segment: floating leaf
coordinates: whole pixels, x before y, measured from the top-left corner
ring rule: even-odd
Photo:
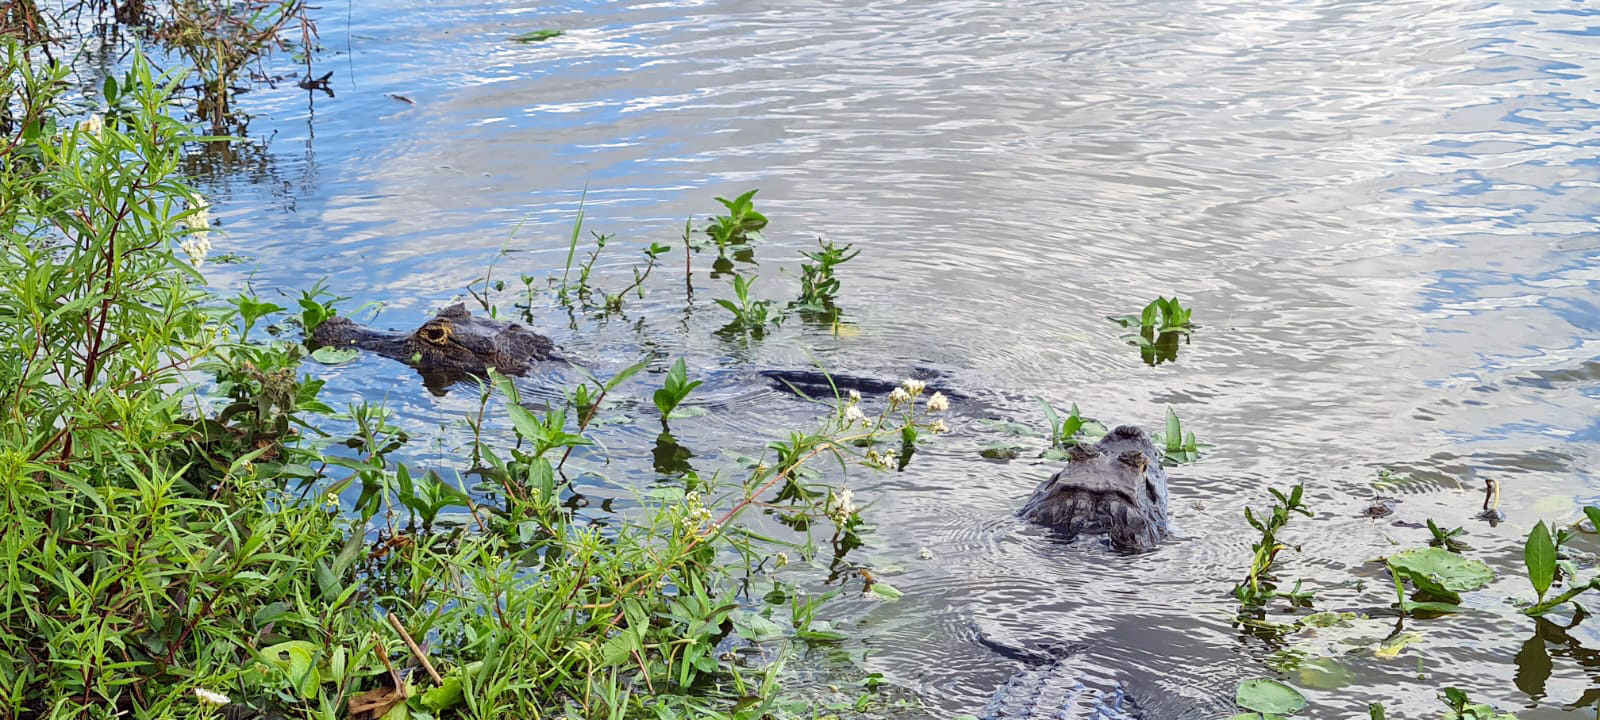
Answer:
[[[1530,532],[1524,547],[1524,556],[1529,578],[1541,602],[1554,580],[1556,565],[1556,548],[1547,526],[1540,520]]]
[[[1331,658],[1315,658],[1301,662],[1297,669],[1299,683],[1303,686],[1316,689],[1329,690],[1340,688],[1350,684],[1352,678],[1349,670],[1339,663]]]
[[[878,597],[889,600],[897,600],[903,596],[903,592],[889,584],[880,581],[872,584],[870,590],[872,594]]]
[[[1261,713],[1272,714],[1292,714],[1306,707],[1306,700],[1299,691],[1283,683],[1264,678],[1253,678],[1241,682],[1236,691],[1236,703],[1241,707]]]
[[[1480,561],[1453,553],[1441,548],[1431,547],[1422,547],[1404,550],[1389,557],[1387,563],[1394,572],[1412,582],[1418,590],[1440,597],[1453,598],[1457,593],[1475,590],[1486,585],[1494,579],[1493,571]]]
[[[1407,645],[1422,642],[1422,635],[1412,632],[1404,632],[1384,641],[1375,651],[1375,656],[1379,658],[1395,658]]]
[[[329,346],[319,348],[311,353],[312,360],[327,365],[339,365],[347,363],[354,359],[359,353],[355,348],[341,348]]]
[[[510,39],[516,42],[527,43],[540,42],[564,35],[564,30],[548,29],[541,29],[514,36]]]

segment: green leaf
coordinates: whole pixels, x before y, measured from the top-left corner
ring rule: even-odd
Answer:
[[[452,707],[460,703],[463,699],[462,679],[458,674],[443,678],[443,683],[422,693],[420,697],[420,702],[429,709],[436,712]]]
[[[527,43],[540,42],[564,35],[564,30],[548,29],[542,29],[525,33],[511,37],[510,39],[516,42]]]
[[[759,642],[778,639],[784,637],[785,633],[783,626],[758,613],[747,611],[741,611],[730,616],[735,630],[741,638],[753,642]]]
[[[1589,506],[1582,509],[1589,520],[1592,528],[1597,532],[1600,532],[1600,507]]]
[[[871,589],[872,594],[880,598],[891,600],[897,600],[903,596],[903,592],[889,584],[880,581],[872,584]]]
[[[1267,678],[1253,678],[1241,682],[1236,691],[1236,703],[1241,707],[1265,714],[1292,714],[1301,710],[1307,705],[1303,695],[1291,686]]]
[[[1404,550],[1389,557],[1387,561],[1390,568],[1399,575],[1411,581],[1418,590],[1441,596],[1449,597],[1457,593],[1477,590],[1492,581],[1494,577],[1493,571],[1480,561],[1453,553],[1441,548],[1422,547]]]
[[[1530,532],[1524,547],[1524,558],[1530,580],[1541,602],[1554,580],[1556,565],[1556,548],[1546,525],[1540,520]]]
[[[319,348],[311,353],[312,360],[327,365],[341,365],[349,362],[355,358],[359,353],[355,348],[340,348],[329,346]]]

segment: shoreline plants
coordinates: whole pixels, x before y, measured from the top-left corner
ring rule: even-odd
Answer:
[[[606,464],[592,431],[608,398],[642,363],[606,379],[589,379],[539,411],[522,405],[516,386],[498,378],[467,426],[481,432],[485,417],[504,412],[517,439],[510,447],[476,437],[461,463],[417,468],[394,459],[410,440],[378,407],[362,403],[338,413],[319,398],[321,383],[301,374],[302,346],[261,330],[293,318],[312,328],[329,313],[313,289],[293,311],[249,296],[224,302],[203,292],[200,268],[209,251],[205,201],[176,174],[187,145],[200,141],[172,113],[179,75],[157,76],[141,56],[116,86],[122,113],[70,124],[58,112],[62,70],[13,43],[7,47],[4,94],[15,104],[0,167],[6,239],[0,254],[0,353],[17,361],[0,364],[0,573],[0,717],[332,717],[439,718],[799,717],[823,709],[783,680],[784,661],[799,647],[840,637],[816,612],[820,602],[776,570],[795,554],[795,573],[820,563],[882,598],[896,592],[846,556],[863,532],[856,498],[812,467],[816,460],[869,470],[887,465],[877,446],[941,429],[938,396],[901,403],[871,420],[852,399],[839,398],[814,426],[769,444],[741,478],[680,473],[653,488],[627,513],[580,512],[572,479]],[[662,390],[664,419],[695,385],[682,370]],[[778,520],[797,536],[773,539],[743,526],[761,514]],[[878,702],[869,690],[844,708]]]

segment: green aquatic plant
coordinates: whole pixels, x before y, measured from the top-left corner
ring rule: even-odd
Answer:
[[[653,393],[653,402],[660,413],[663,429],[667,428],[668,422],[673,416],[678,407],[691,391],[703,384],[703,380],[688,381],[685,360],[678,358],[667,373],[662,387]]]
[[[1446,549],[1451,552],[1460,553],[1465,550],[1470,549],[1470,545],[1459,539],[1466,534],[1465,528],[1458,527],[1448,530],[1441,529],[1431,518],[1426,520],[1426,525],[1430,532],[1429,546]]]
[[[752,299],[750,289],[756,278],[735,274],[731,277],[731,284],[734,294],[734,299],[718,298],[714,301],[733,314],[733,320],[718,332],[725,335],[744,334],[757,338],[765,334],[769,326],[776,325],[781,321],[781,315],[773,310],[772,301]]]
[[[1175,295],[1171,298],[1159,297],[1152,301],[1137,315],[1108,316],[1108,319],[1126,328],[1136,328],[1146,333],[1190,333],[1195,327],[1192,322],[1192,309],[1183,307]]]
[[[1268,488],[1275,502],[1266,514],[1260,516],[1247,506],[1244,513],[1248,524],[1261,535],[1252,546],[1253,555],[1251,566],[1245,579],[1234,587],[1233,594],[1246,610],[1255,616],[1272,599],[1279,596],[1272,573],[1278,554],[1289,546],[1278,539],[1278,534],[1288,522],[1292,514],[1296,513],[1309,517],[1314,515],[1303,503],[1303,484],[1297,484],[1287,493]],[[1298,582],[1294,594],[1308,603],[1311,596],[1299,592]]]
[[[819,250],[801,253],[810,261],[801,265],[801,289],[799,298],[790,303],[790,309],[817,321],[836,324],[840,313],[835,303],[842,284],[835,275],[835,268],[859,255],[861,250],[851,252],[853,245],[847,244],[842,247],[819,238]]]
[[[540,29],[513,36],[509,40],[521,43],[530,43],[541,42],[563,36],[566,31],[557,29]]]
[[[1517,716],[1511,713],[1498,712],[1489,704],[1473,703],[1465,692],[1453,687],[1447,687],[1439,692],[1438,697],[1449,708],[1444,720],[1517,720]]]
[[[767,217],[754,209],[753,199],[758,190],[752,189],[731,200],[721,197],[714,198],[726,209],[726,214],[713,216],[704,231],[712,240],[718,249],[719,256],[724,255],[730,248],[748,244],[751,240],[760,238],[760,232],[768,223]]]
[[[1305,697],[1296,689],[1286,684],[1266,678],[1252,678],[1240,682],[1236,689],[1235,704],[1249,711],[1233,716],[1228,720],[1280,720],[1285,716],[1298,713],[1308,705]]]
[[[1164,464],[1179,465],[1197,462],[1201,448],[1210,446],[1198,443],[1193,432],[1185,432],[1175,411],[1169,407],[1167,411],[1163,430],[1157,432],[1152,435],[1152,440],[1163,452],[1163,460]]]
[[[1494,576],[1493,571],[1480,561],[1460,555],[1438,547],[1421,547],[1404,550],[1385,559],[1386,566],[1390,572],[1397,598],[1396,606],[1403,616],[1410,616],[1418,612],[1433,614],[1459,612],[1460,593],[1478,589],[1492,581]],[[1411,600],[1406,597],[1403,581],[1409,581],[1415,589]]]
[[[1531,530],[1524,544],[1524,563],[1530,581],[1538,597],[1538,602],[1522,611],[1529,616],[1543,615],[1571,601],[1586,590],[1600,590],[1600,574],[1584,582],[1577,581],[1577,568],[1572,562],[1562,557],[1561,547],[1576,535],[1570,528],[1560,528],[1553,530],[1540,520]],[[1600,528],[1600,507],[1588,506],[1582,510],[1593,527]],[[1556,596],[1546,600],[1546,594],[1559,580],[1564,581],[1568,588]]]

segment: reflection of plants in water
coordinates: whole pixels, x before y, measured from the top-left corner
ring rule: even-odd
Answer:
[[[201,95],[199,114],[209,122],[213,132],[223,133],[234,119],[229,99],[238,89],[235,84],[245,67],[273,49],[286,46],[285,32],[298,30],[309,73],[310,41],[316,31],[306,12],[308,5],[302,0],[176,0],[167,6],[169,14],[150,23],[150,34],[154,39],[183,56],[197,73]]]

